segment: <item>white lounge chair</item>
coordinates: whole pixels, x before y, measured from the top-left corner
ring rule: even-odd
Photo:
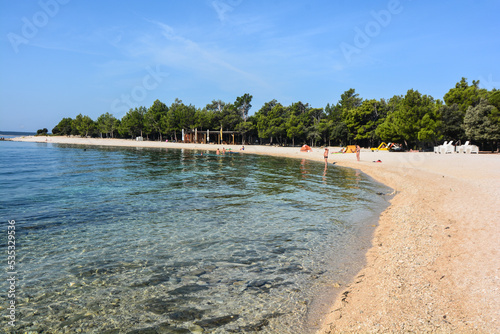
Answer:
[[[453,141],[451,141],[446,144],[446,145],[443,144],[440,150],[440,153],[446,154],[449,153],[453,153],[455,151],[455,147],[451,144],[453,144]]]
[[[442,144],[444,145],[435,146],[434,149],[434,153],[441,153],[441,148],[447,144],[447,141],[446,141]]]
[[[479,152],[479,147],[476,145],[468,145],[464,148],[464,152],[466,153],[470,153],[468,154],[474,153],[478,154]]]
[[[459,153],[465,153],[465,148],[469,145],[469,141],[466,141],[465,144],[461,145],[456,147],[456,152]]]

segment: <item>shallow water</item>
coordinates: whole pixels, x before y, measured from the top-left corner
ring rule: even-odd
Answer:
[[[4,226],[0,239],[3,249],[7,248],[7,221],[16,220],[16,268],[18,275],[16,290],[16,328],[2,322],[2,330],[101,333],[189,333],[193,332],[226,333],[236,332],[285,333],[307,333],[313,329],[312,319],[316,318],[314,303],[333,283],[344,280],[357,269],[351,263],[359,263],[378,215],[387,205],[386,198],[377,194],[388,190],[359,172],[330,165],[325,171],[324,164],[302,160],[235,154],[220,156],[201,151],[88,147],[48,144],[4,142],[0,144],[0,217]],[[1,280],[0,291],[3,300],[7,299],[7,281]]]

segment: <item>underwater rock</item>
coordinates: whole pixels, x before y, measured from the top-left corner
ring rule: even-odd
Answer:
[[[198,269],[194,270],[188,273],[189,276],[196,276],[198,277],[203,275],[207,273],[205,270],[201,269]]]
[[[270,283],[269,281],[265,280],[256,280],[254,281],[253,281],[248,284],[247,283],[247,287],[250,287],[259,288],[265,285]]]
[[[158,334],[158,333],[155,327],[147,327],[149,328],[137,329],[127,332],[127,334]]]
[[[188,308],[186,309],[182,309],[172,313],[168,314],[168,316],[171,320],[180,322],[193,321],[197,319],[201,319],[203,315],[204,311],[193,308]]]
[[[150,312],[160,315],[169,313],[176,312],[183,309],[182,305],[185,305],[190,302],[194,303],[199,302],[199,299],[192,297],[180,297],[178,298],[167,299],[159,298],[153,298],[148,300],[140,306],[142,308]]]
[[[298,272],[303,270],[302,266],[295,264],[296,265],[291,265],[287,267],[282,268],[277,271],[278,274],[288,274]]]
[[[186,334],[191,333],[191,331],[187,329],[183,328],[175,327],[168,323],[163,323],[156,326],[149,327],[140,329],[137,329],[127,332],[127,334]]]
[[[61,322],[59,326],[62,328],[67,326],[71,326],[72,325],[80,320],[85,319],[91,319],[92,317],[91,315],[87,315],[79,314],[81,315],[76,315],[72,316],[65,320]]]
[[[169,313],[177,310],[179,305],[178,301],[174,300],[169,300],[159,299],[155,298],[148,301],[144,307],[144,309],[151,312],[159,315]]]
[[[191,333],[191,331],[185,328],[177,327],[175,327],[168,323],[163,323],[157,326],[156,325],[157,331],[157,333],[162,334],[186,334]]]
[[[159,274],[152,276],[150,279],[143,282],[137,283],[132,284],[130,287],[138,287],[155,286],[169,281],[171,276],[167,274]]]
[[[101,333],[102,334],[118,334],[120,333],[120,329],[115,328],[115,329],[106,330]]]
[[[265,327],[269,325],[269,319],[271,319],[279,317],[283,315],[283,313],[273,313],[267,315],[261,320],[254,324],[252,324],[245,326],[239,327],[238,329],[232,330],[228,330],[228,332],[236,333],[247,332],[257,332],[262,331]]]
[[[246,326],[239,327],[238,329],[234,330],[230,330],[228,331],[234,333],[238,333],[245,332],[243,333],[250,332],[257,332],[262,331],[265,326],[269,325],[269,320],[265,319],[263,319],[255,324],[251,324]]]
[[[285,250],[287,249],[279,247],[277,248],[276,248],[272,250],[271,249],[271,253],[276,254],[283,254],[287,251]]]
[[[202,321],[195,322],[195,324],[200,326],[205,329],[210,329],[217,328],[237,320],[240,317],[237,315],[228,315],[226,316],[218,317],[210,319],[200,320]]]
[[[190,284],[178,288],[168,292],[171,295],[186,295],[194,293],[201,291],[208,290],[209,288],[210,287],[196,284]]]

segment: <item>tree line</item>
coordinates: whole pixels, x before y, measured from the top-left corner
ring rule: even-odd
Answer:
[[[76,135],[88,137],[126,138],[145,137],[149,140],[181,140],[180,135],[183,129],[214,130],[232,130],[240,133],[244,143],[266,143],[284,145],[346,145],[355,143],[364,147],[377,146],[381,141],[400,143],[406,148],[429,148],[444,140],[452,140],[456,142],[472,141],[483,148],[498,149],[500,141],[500,91],[496,89],[490,90],[479,88],[479,81],[468,82],[464,78],[446,93],[442,102],[411,88],[405,95],[396,95],[389,99],[362,99],[352,88],[344,92],[336,104],[327,104],[325,108],[313,108],[307,103],[297,102],[285,107],[276,100],[268,101],[253,115],[249,116],[252,98],[250,94],[244,94],[231,103],[215,100],[203,108],[187,105],[177,98],[169,107],[158,99],[148,108],[143,106],[131,109],[119,120],[109,113],[102,114],[96,121],[79,113],[75,118],[63,118],[52,130],[53,135]]]

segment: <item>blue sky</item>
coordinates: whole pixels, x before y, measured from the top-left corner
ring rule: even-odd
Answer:
[[[33,1],[0,0],[0,130],[17,131],[33,131],[45,127],[50,130],[64,117],[73,117],[81,113],[95,119],[108,111],[120,119],[130,107],[151,106],[156,98],[169,105],[177,98],[188,104],[203,107],[214,99],[229,102],[246,93],[253,95],[251,114],[259,110],[265,102],[275,99],[285,105],[300,101],[315,107],[325,107],[327,103],[335,104],[343,92],[353,87],[363,99],[389,98],[395,95],[403,95],[411,88],[439,99],[463,77],[473,80],[481,79],[481,86],[488,89],[500,88],[500,19],[500,0],[455,1],[394,0],[372,1],[341,0],[319,1],[268,0],[118,1],[47,0]]]

